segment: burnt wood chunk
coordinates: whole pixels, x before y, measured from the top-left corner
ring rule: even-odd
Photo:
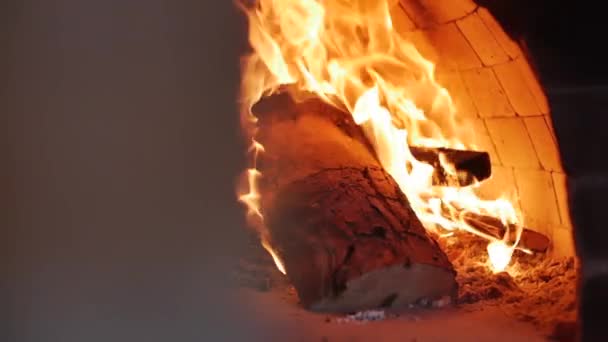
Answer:
[[[470,213],[466,213],[464,216],[465,223],[466,222],[480,231],[497,238],[501,238],[505,235],[506,229],[505,225],[498,218]],[[538,252],[542,253],[546,252],[550,245],[550,241],[549,238],[542,234],[528,228],[523,228],[519,244],[518,246],[529,250],[533,252]],[[515,227],[510,227],[508,240],[514,242],[516,239],[516,231]]]
[[[345,313],[384,307],[406,307],[424,298],[431,299],[449,296],[453,298],[457,295],[455,272],[449,260],[435,240],[428,234],[395,181],[380,165],[351,117],[328,106],[307,102],[296,104],[285,102],[272,107],[259,119],[256,139],[266,148],[259,158],[261,203],[270,244],[283,262],[288,279],[294,287],[303,306],[314,311]]]
[[[433,185],[466,186],[489,178],[491,174],[491,164],[489,154],[485,152],[472,151],[451,149],[447,148],[436,148],[418,147],[410,146],[410,150],[413,156],[419,161],[432,165],[435,169],[433,176]],[[444,155],[446,161],[453,166],[454,170],[446,170],[440,161],[440,155]]]

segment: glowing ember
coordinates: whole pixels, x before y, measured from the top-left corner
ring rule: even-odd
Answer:
[[[513,247],[509,247],[502,241],[493,241],[487,245],[487,250],[492,270],[497,273],[505,270],[509,263],[511,259],[513,251]]]
[[[462,219],[466,213],[493,216],[520,231],[523,223],[511,202],[505,199],[483,200],[476,195],[474,188],[442,187],[432,185],[433,166],[415,160],[407,145],[477,150],[470,126],[459,116],[448,91],[436,82],[433,63],[423,57],[412,43],[394,31],[387,1],[258,0],[252,5],[243,3],[242,7],[249,20],[249,41],[254,51],[244,59],[242,81],[242,115],[246,130],[254,137],[256,119],[251,110],[252,106],[263,97],[271,94],[286,85],[294,99],[305,93],[312,93],[329,104],[349,112],[357,124],[361,126],[373,146],[380,163],[395,180],[408,198],[412,207],[427,229],[446,236],[455,230],[464,230],[494,241],[494,238],[480,232]],[[261,174],[256,168],[256,160],[263,147],[253,139],[252,150],[254,163],[248,171],[248,189],[240,198],[248,207],[250,214],[263,219],[256,183]],[[509,263],[515,246],[508,247],[502,242],[492,242],[487,247],[494,270],[503,270]],[[270,246],[264,242],[264,247],[270,252],[281,271],[285,273],[283,266]],[[455,169],[444,158],[440,159],[447,171]],[[258,224],[260,232],[264,237],[264,224]]]

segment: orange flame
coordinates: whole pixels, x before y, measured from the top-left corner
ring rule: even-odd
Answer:
[[[494,272],[502,272],[507,266],[511,258],[513,252],[513,248],[508,246],[502,241],[493,241],[488,244],[487,249],[488,254],[491,267]]]
[[[275,251],[271,248],[269,244],[266,240],[262,239],[262,245],[266,250],[272,257],[275,264],[277,268],[281,273],[286,274],[285,268],[283,263]]]
[[[245,204],[248,210],[248,217],[259,220],[258,225],[263,223],[263,216],[261,212],[260,201],[261,197],[258,190],[257,181],[260,176],[261,178],[261,172],[257,168],[257,160],[260,152],[265,151],[262,145],[253,139],[249,151],[253,153],[253,158],[252,167],[247,170],[247,179],[248,191],[245,193],[238,196],[239,200]]]
[[[261,172],[257,168],[257,160],[260,152],[264,152],[264,149],[262,145],[253,138],[249,151],[253,154],[252,167],[248,169],[246,173],[247,177],[246,182],[248,186],[248,191],[238,196],[240,202],[245,204],[248,210],[247,214],[251,224],[257,228],[261,235],[261,244],[272,257],[276,266],[281,273],[286,274],[284,265],[276,252],[272,249],[265,236],[266,234],[266,228],[264,224],[264,217],[261,210],[260,202],[261,196],[258,187],[258,180],[261,176]]]
[[[521,233],[522,220],[512,203],[505,198],[489,200],[480,199],[471,188],[432,186],[433,166],[416,161],[407,145],[477,149],[469,132],[470,126],[459,116],[448,91],[437,82],[434,75],[435,65],[423,57],[413,44],[401,36],[394,30],[387,0],[337,0],[333,1],[311,0],[257,0],[252,6],[241,5],[249,20],[249,41],[254,51],[244,61],[242,84],[243,118],[253,124],[257,121],[250,108],[262,97],[271,94],[281,86],[288,85],[293,98],[304,92],[311,92],[329,104],[347,110],[369,139],[382,166],[393,177],[410,201],[412,207],[427,229],[448,236],[455,230],[464,230],[490,240],[488,251],[492,269],[502,272],[508,265]],[[462,219],[466,212],[497,217],[506,225],[515,226],[518,231],[516,245],[508,246],[502,241],[478,231]],[[250,214],[262,217],[256,183],[260,175],[255,166],[257,155],[264,148],[253,139],[254,166],[249,170],[249,192],[239,198],[248,206]],[[281,262],[264,239],[264,246],[272,255],[281,271],[285,271]],[[442,156],[441,162],[446,170],[456,172]]]

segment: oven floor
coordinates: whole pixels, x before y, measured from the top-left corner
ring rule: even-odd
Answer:
[[[256,332],[261,332],[266,340],[279,341],[401,341],[409,342],[436,341],[490,341],[494,342],[511,341],[547,341],[546,337],[532,325],[514,320],[501,311],[499,307],[491,306],[473,311],[459,308],[449,308],[403,313],[396,317],[377,321],[361,322],[339,322],[340,317],[309,312],[298,306],[294,295],[278,290],[263,292],[247,289],[238,290],[239,303],[243,303],[243,313],[249,317],[258,317],[255,322]]]
[[[541,254],[528,257],[520,255],[512,270],[524,270],[520,275],[513,278],[503,274],[492,275],[483,264],[466,260],[480,260],[480,255],[485,254],[485,242],[465,237],[457,239],[467,247],[451,248],[449,254],[458,274],[459,290],[458,305],[435,309],[418,309],[400,313],[378,321],[344,321],[345,316],[334,316],[309,312],[300,306],[294,289],[289,284],[286,278],[278,272],[269,256],[255,240],[243,250],[246,257],[242,258],[235,274],[240,285],[235,288],[235,297],[247,318],[255,318],[253,329],[268,334],[264,341],[474,341],[546,341],[551,334],[563,341],[572,341],[575,330],[576,308],[575,302],[576,264],[574,259],[547,257]],[[467,255],[458,257],[450,253],[464,251]]]

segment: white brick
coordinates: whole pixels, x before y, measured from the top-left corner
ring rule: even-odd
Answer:
[[[567,184],[566,182],[567,178],[565,174],[558,172],[552,173],[555,192],[556,194],[561,222],[563,226],[571,228],[572,226],[570,214],[569,210]]]
[[[389,8],[391,16],[392,24],[394,29],[397,33],[402,34],[406,32],[412,31],[416,29],[416,27],[414,23],[409,17],[405,11],[401,6],[398,1],[395,1],[395,4],[390,7]]]
[[[494,117],[504,117],[515,116],[515,113],[503,89],[491,68],[480,68],[478,69],[463,71],[462,74],[464,82],[478,110],[480,116],[485,118]]]
[[[524,56],[519,57],[515,61],[521,72],[528,87],[531,91],[534,97],[539,108],[543,114],[549,114],[549,105],[546,96],[542,87],[536,75],[527,60]]]
[[[400,2],[410,17],[415,22],[418,27],[428,27],[454,20],[461,18],[474,11],[477,7],[473,0],[401,0]]]
[[[494,17],[486,8],[480,7],[477,12],[479,16],[483,22],[493,35],[496,40],[507,54],[511,58],[516,58],[520,56],[522,52],[517,42],[516,42],[505,32],[500,24]]]
[[[440,57],[438,64],[438,69],[457,70],[464,70],[481,67],[482,63],[475,52],[457,27],[455,23],[448,23],[428,30],[428,36],[433,45],[437,47]]]
[[[524,118],[524,121],[527,128],[542,167],[546,170],[553,171],[561,171],[562,169],[561,161],[557,145],[556,144],[547,125],[543,116],[539,116],[537,117],[532,117]]]
[[[468,118],[477,118],[478,114],[477,110],[459,72],[442,72],[436,74],[436,79],[439,84],[447,89],[452,99],[457,110],[457,115]]]
[[[416,31],[405,32],[401,35],[404,39],[412,43],[416,48],[421,55],[426,59],[436,64],[439,60],[439,55],[438,51],[435,46],[431,43],[425,31],[415,30]]]
[[[494,36],[481,19],[477,13],[473,13],[456,22],[458,26],[477,54],[485,66],[490,66],[505,62],[509,60],[509,58],[506,53],[497,41]]]
[[[561,223],[551,174],[546,171],[528,170],[516,169],[514,171],[520,198],[520,202],[525,222],[525,226],[543,233],[551,237],[554,229],[560,227]]]
[[[523,121],[519,118],[497,118],[495,119],[487,119],[486,124],[491,137],[501,161],[506,166],[521,167],[526,168],[539,169],[540,165],[533,146]]]
[[[519,196],[513,171],[511,167],[498,166],[492,165],[492,173],[490,178],[481,182],[478,188],[475,188],[475,193],[481,198],[487,200],[493,200],[503,198],[510,200],[514,205],[517,210],[520,210],[519,205]]]
[[[522,116],[527,116],[540,115],[541,112],[532,93],[527,84],[516,63],[514,62],[508,62],[499,65],[495,65],[493,68],[498,79],[516,113]]]
[[[496,151],[496,149],[487,129],[486,125],[483,119],[476,119],[469,122],[473,128],[473,142],[478,148],[478,150],[487,152],[490,156],[491,161],[492,165],[501,165],[500,159]]]
[[[561,257],[571,257],[576,256],[573,234],[571,229],[561,227],[553,230],[552,240],[553,250],[553,255]]]

